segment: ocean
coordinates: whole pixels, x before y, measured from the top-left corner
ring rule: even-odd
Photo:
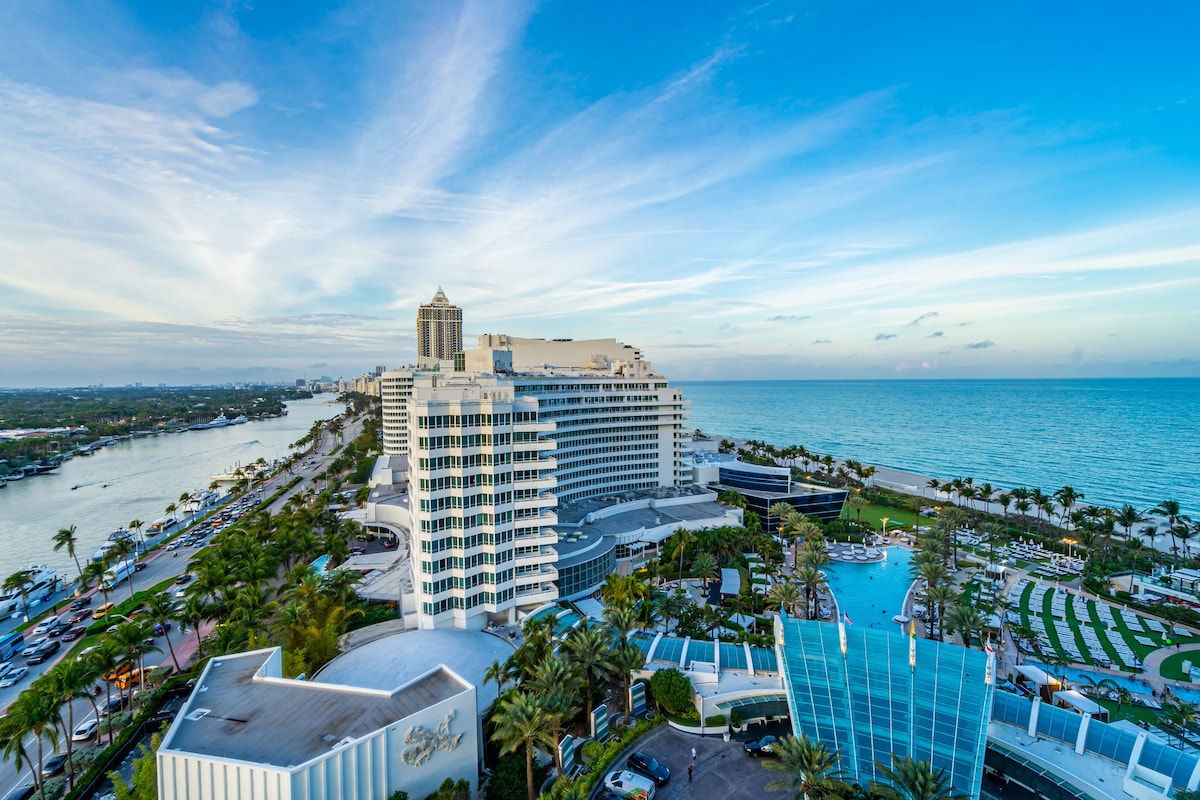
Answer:
[[[677,382],[691,403],[689,427],[714,436],[761,440],[779,446],[802,445],[810,451],[949,480],[968,477],[1004,488],[1023,486],[1052,492],[1067,484],[1084,494],[1084,503],[1118,507],[1128,502],[1143,511],[1165,500],[1178,500],[1185,512],[1200,520],[1200,379],[1082,379],[1070,380],[809,381],[749,381]]]

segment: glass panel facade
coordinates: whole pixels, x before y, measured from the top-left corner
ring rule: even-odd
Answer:
[[[727,669],[745,671],[747,668],[747,659],[745,649],[741,644],[723,643],[720,646],[720,666],[722,670]]]
[[[688,662],[697,661],[711,663],[714,661],[714,643],[710,640],[702,640],[692,639],[689,644],[687,655]]]
[[[956,791],[977,798],[982,777],[986,727],[992,711],[993,686],[986,682],[987,655],[982,652],[872,629],[845,627],[846,651],[842,653],[839,625],[785,618],[782,652],[785,686],[794,711],[793,726],[796,733],[805,733],[836,749],[843,757],[842,766],[853,779],[863,784],[880,778],[877,764],[890,765],[892,753],[930,761],[935,768],[945,769]],[[915,649],[915,666],[910,663],[910,648]]]
[[[654,658],[655,661],[676,665],[679,665],[682,653],[684,640],[675,638],[664,638],[660,642],[655,651]]]

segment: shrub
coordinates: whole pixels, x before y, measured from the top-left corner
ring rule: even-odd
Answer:
[[[705,727],[722,727],[728,725],[728,720],[722,715],[714,715],[705,718],[704,723]]]
[[[501,756],[489,779],[485,800],[525,800],[528,796],[525,777],[525,756],[522,747],[517,752],[507,753]],[[534,773],[535,786],[540,786],[549,768],[540,767],[535,764]]]
[[[678,714],[693,709],[693,688],[689,679],[680,671],[672,668],[655,672],[650,681],[650,693],[654,700],[667,711]]]
[[[594,761],[602,754],[604,747],[603,743],[593,740],[589,740],[584,743],[582,747],[582,754],[585,761],[590,763]]]

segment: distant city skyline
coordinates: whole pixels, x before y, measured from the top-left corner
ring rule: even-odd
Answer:
[[[318,4],[86,3],[0,5],[0,386],[182,384],[352,375],[416,361],[416,309],[442,287],[462,313],[466,347],[481,333],[580,339],[612,336],[635,346],[672,380],[1199,376],[1200,367],[1200,67],[1193,52],[1200,7],[1087,4],[976,6],[774,2],[636,4],[487,2]]]

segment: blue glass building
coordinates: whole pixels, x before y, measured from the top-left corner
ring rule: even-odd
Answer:
[[[983,772],[987,725],[992,712],[994,666],[985,652],[868,628],[785,618],[776,621],[776,645],[795,734],[805,733],[841,755],[840,767],[847,779],[864,785],[882,779],[877,764],[890,766],[892,754],[930,761],[935,768],[945,769],[956,791],[978,799]]]

